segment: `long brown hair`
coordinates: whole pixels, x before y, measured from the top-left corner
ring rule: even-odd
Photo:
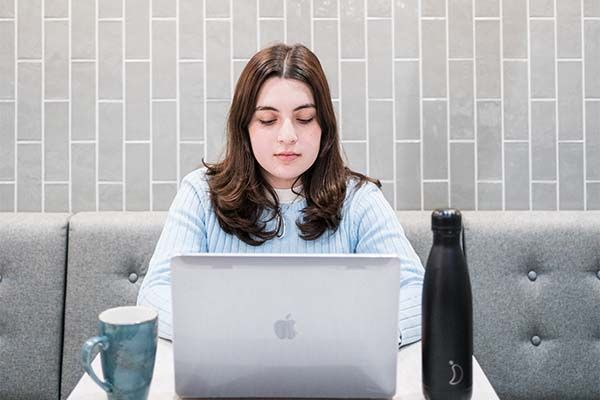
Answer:
[[[341,212],[345,196],[348,177],[356,179],[358,187],[368,180],[381,187],[380,182],[345,167],[340,151],[339,136],[328,84],[320,63],[315,54],[301,44],[290,45],[276,44],[257,52],[249,61],[239,77],[227,121],[227,143],[225,157],[221,162],[210,164],[206,163],[211,202],[221,227],[225,232],[233,234],[246,243],[257,246],[275,237],[280,229],[281,217],[276,230],[266,230],[266,223],[281,215],[275,192],[262,175],[261,169],[253,154],[249,137],[248,126],[254,114],[259,90],[267,79],[274,77],[299,80],[309,86],[315,100],[317,119],[321,129],[320,149],[316,161],[300,178],[307,205],[302,211],[304,217],[296,221],[304,240],[315,240],[327,230],[336,231],[342,218]],[[268,218],[264,221],[260,217],[268,210]]]

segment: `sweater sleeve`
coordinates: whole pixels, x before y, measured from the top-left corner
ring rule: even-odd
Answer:
[[[150,262],[148,270],[138,294],[137,304],[149,307],[156,310],[159,315],[159,326],[158,333],[160,337],[172,340],[171,278],[171,272],[170,265],[171,259],[175,254],[189,252],[207,252],[207,247],[205,221],[205,214],[198,188],[200,179],[196,170],[184,178],[169,210],[166,221]]]
[[[352,212],[355,223],[354,230],[356,237],[356,253],[387,253],[399,255],[401,260],[401,276],[399,300],[399,345],[405,345],[419,340],[421,335],[421,299],[424,273],[424,269],[420,260],[406,236],[396,214],[387,201],[379,188],[372,184],[366,184],[357,191]]]

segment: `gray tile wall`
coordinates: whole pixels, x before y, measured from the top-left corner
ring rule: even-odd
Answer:
[[[600,209],[600,0],[185,0],[0,0],[0,211],[167,210],[183,176],[205,160],[216,161],[223,149],[225,118],[239,73],[254,52],[274,41],[303,42],[317,53],[327,74],[349,166],[383,180],[384,194],[396,209],[428,209],[444,206],[482,210],[505,209]]]

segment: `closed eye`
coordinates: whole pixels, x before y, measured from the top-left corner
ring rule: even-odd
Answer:
[[[263,120],[259,120],[259,122],[263,125],[270,125],[274,123],[276,121],[274,120],[269,120],[265,121]]]
[[[303,124],[307,124],[311,122],[314,118],[309,118],[311,119],[298,119],[299,122]]]

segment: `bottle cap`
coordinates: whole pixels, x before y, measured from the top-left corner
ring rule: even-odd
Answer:
[[[432,212],[431,223],[432,230],[455,230],[460,231],[462,227],[462,216],[460,210],[456,209],[437,209]]]

